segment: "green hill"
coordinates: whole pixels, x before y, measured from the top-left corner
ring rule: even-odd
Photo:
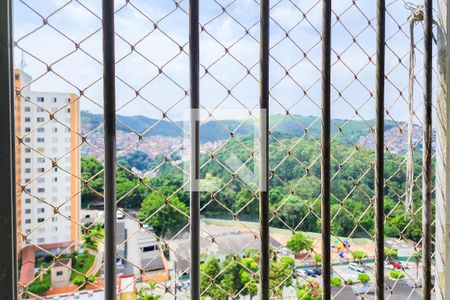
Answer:
[[[185,125],[181,120],[174,123],[164,120],[158,120],[142,116],[129,116],[117,115],[117,129],[123,131],[134,131],[148,135],[158,135],[175,137],[184,135],[182,127]],[[315,138],[319,139],[321,130],[321,118],[312,116],[303,116],[297,115],[291,116],[275,115],[270,117],[270,123],[271,133],[276,135],[279,134],[287,136],[298,137],[308,134]],[[201,142],[210,142],[227,139],[232,131],[234,136],[249,136],[254,134],[255,130],[253,122],[249,120],[240,121],[238,120],[213,120],[203,124],[201,128]],[[346,143],[354,142],[360,137],[369,134],[374,125],[374,120],[362,121],[338,119],[333,119],[331,131],[333,137],[336,136],[336,140]],[[81,123],[84,128],[91,130],[99,126],[102,122],[102,114],[95,114],[85,111],[81,111]],[[394,126],[393,121],[385,121],[385,130]]]

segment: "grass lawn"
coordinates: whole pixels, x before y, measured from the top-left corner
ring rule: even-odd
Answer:
[[[87,253],[82,255],[85,255],[83,256],[78,256],[76,260],[72,266],[72,268],[79,272],[72,271],[71,278],[70,280],[73,281],[74,278],[82,274],[86,274],[86,272],[90,269],[93,264],[95,260],[95,256],[91,254]]]

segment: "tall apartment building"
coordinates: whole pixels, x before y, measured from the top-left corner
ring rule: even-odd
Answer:
[[[18,231],[27,235],[27,241],[23,241],[19,233],[18,239],[22,249],[33,244],[48,250],[66,248],[79,238],[80,198],[80,174],[79,125],[80,119],[79,102],[74,94],[50,92],[40,92],[32,91],[29,84],[33,78],[20,70],[16,70],[15,75],[16,90],[20,91],[16,98],[16,136],[23,141],[17,144],[16,153],[16,176],[18,185],[17,208]],[[55,207],[58,208],[59,214],[55,214]]]

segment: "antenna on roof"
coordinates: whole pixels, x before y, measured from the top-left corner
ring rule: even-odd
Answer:
[[[25,61],[24,51],[22,49],[21,56],[21,60],[19,64],[19,70],[24,71],[25,69],[26,66],[27,68],[27,65]]]

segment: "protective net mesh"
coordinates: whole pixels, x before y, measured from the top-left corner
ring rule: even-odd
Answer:
[[[15,13],[17,184],[21,296],[40,299],[53,294],[69,300],[76,293],[101,292],[104,286],[103,171],[104,158],[102,101],[101,0],[56,0],[44,2],[15,0]],[[189,159],[186,144],[190,137],[187,109],[189,105],[189,1],[185,0],[116,0],[115,4],[117,112],[117,262],[118,294],[152,295],[165,299],[189,299]],[[247,299],[258,294],[259,272],[258,188],[257,169],[259,151],[257,141],[259,89],[259,0],[213,0],[200,3],[200,92],[202,117],[201,144],[201,294],[212,299]],[[321,49],[322,1],[277,0],[270,4],[270,93],[269,146],[271,253],[270,286],[272,298],[303,299],[321,293],[319,268],[321,261],[320,207]],[[332,19],[332,220],[332,265],[333,297],[344,300],[350,294],[367,300],[374,295],[374,118],[376,6],[372,1],[334,1]],[[386,242],[385,265],[387,298],[421,298],[421,165],[423,98],[423,28],[420,22],[415,26],[415,60],[413,128],[414,160],[413,209],[405,216],[408,129],[409,17],[414,6],[394,0],[387,2],[386,28],[385,227]]]

